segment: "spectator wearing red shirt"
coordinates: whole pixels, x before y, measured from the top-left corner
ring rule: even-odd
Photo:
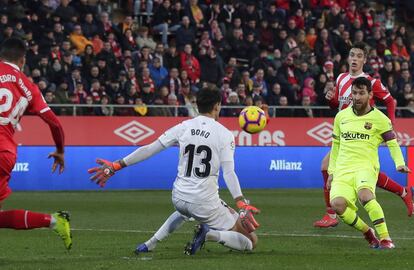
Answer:
[[[184,46],[184,51],[180,53],[180,61],[182,70],[188,71],[187,72],[188,76],[190,79],[192,83],[196,83],[199,81],[200,75],[200,65],[198,59],[193,55],[192,54],[192,47],[189,43]]]
[[[392,55],[398,60],[400,61],[403,60],[409,61],[410,60],[410,56],[405,46],[401,37],[399,36],[398,35],[393,43],[392,42],[391,49]]]

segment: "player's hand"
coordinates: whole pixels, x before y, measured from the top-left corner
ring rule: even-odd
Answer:
[[[237,207],[241,210],[244,210],[251,211],[253,215],[261,213],[260,212],[260,209],[256,208],[255,206],[251,205],[250,204],[249,200],[245,199],[241,199],[236,202]]]
[[[88,173],[92,174],[94,173],[95,174],[90,177],[90,180],[97,183],[100,187],[104,187],[109,178],[114,175],[116,171],[120,170],[123,167],[119,161],[112,162],[102,159],[97,158],[96,163],[102,166],[95,167],[88,169]]]
[[[326,185],[327,190],[330,191],[332,184],[333,176],[331,173],[328,177]]]
[[[397,167],[397,171],[403,173],[411,173],[411,171],[408,167],[404,165],[405,166],[399,166]]]
[[[332,89],[330,89],[326,92],[325,97],[328,101],[332,99],[334,96],[334,90]]]
[[[239,215],[240,220],[243,227],[248,233],[254,232],[260,225],[256,220],[254,217],[254,214],[249,210],[240,210]]]
[[[49,152],[48,158],[54,158],[54,162],[52,166],[52,173],[54,173],[59,166],[59,174],[63,173],[65,167],[64,154],[64,153],[55,152],[51,152],[50,154]]]

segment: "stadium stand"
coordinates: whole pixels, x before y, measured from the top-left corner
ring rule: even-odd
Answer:
[[[370,52],[365,71],[373,76],[379,78],[397,101],[397,106],[409,108],[397,111],[399,117],[414,117],[413,73],[414,69],[414,43],[409,39],[413,23],[408,19],[402,24],[397,18],[409,17],[408,11],[413,9],[411,1],[288,0],[263,0],[259,1],[243,0],[152,0],[119,1],[99,0],[34,0],[30,1],[0,0],[0,42],[13,35],[26,40],[28,45],[27,63],[25,71],[40,88],[49,104],[97,104],[101,106],[78,109],[76,115],[171,115],[190,116],[194,114],[194,93],[203,87],[219,87],[223,94],[223,105],[236,106],[254,104],[272,106],[287,106],[276,116],[332,116],[327,111],[314,109],[310,112],[288,108],[302,105],[327,106],[324,94],[331,86],[337,75],[347,69],[346,58],[349,47],[355,42],[363,41],[369,46]],[[56,113],[62,115],[73,115],[73,107],[53,107]],[[177,105],[187,106],[173,111],[169,108],[152,108],[151,105]],[[223,116],[236,116],[239,109],[228,108],[223,110]],[[129,104],[137,107],[110,108],[110,104]]]

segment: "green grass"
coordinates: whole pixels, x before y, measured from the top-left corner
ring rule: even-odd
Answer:
[[[165,241],[159,244],[154,252],[137,256],[132,253],[136,244],[145,241],[164,221],[173,210],[170,191],[121,191],[83,192],[15,192],[6,202],[5,209],[28,208],[33,211],[50,212],[61,209],[65,209],[71,211],[74,242],[73,249],[69,252],[65,251],[61,242],[55,234],[48,230],[18,231],[0,229],[0,269],[146,269],[294,269],[414,269],[414,218],[407,218],[405,207],[400,199],[394,195],[379,191],[378,196],[386,214],[389,229],[397,248],[393,250],[371,250],[358,232],[343,224],[333,229],[317,229],[312,227],[313,221],[321,216],[323,209],[322,190],[280,190],[246,190],[245,195],[263,211],[258,219],[262,226],[258,231],[259,237],[259,247],[252,253],[243,253],[232,251],[216,243],[208,243],[204,249],[192,257],[183,254],[183,248],[186,242],[191,239],[195,222],[188,223]],[[231,203],[228,191],[223,191],[223,199]],[[363,219],[368,220],[366,215],[362,214]]]

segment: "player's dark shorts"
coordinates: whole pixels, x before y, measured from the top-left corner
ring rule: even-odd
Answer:
[[[3,152],[0,152],[0,203],[8,197],[11,193],[12,192],[8,184],[9,181],[11,176],[11,173],[16,162],[16,155],[13,153],[5,151],[1,151]]]

